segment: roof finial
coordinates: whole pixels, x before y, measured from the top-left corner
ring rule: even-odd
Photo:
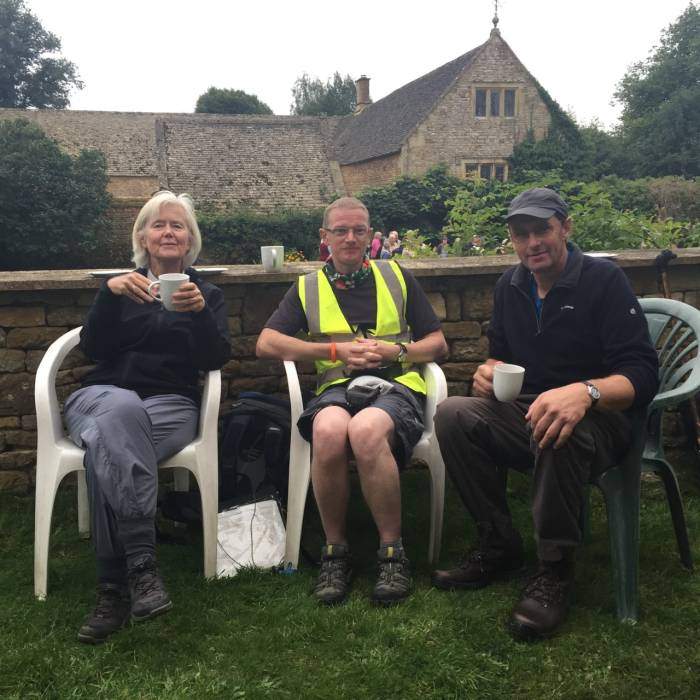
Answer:
[[[498,0],[494,0],[494,16],[492,20],[493,25],[493,29],[491,33],[492,35],[496,34],[500,34],[498,27],[499,20],[498,15]]]

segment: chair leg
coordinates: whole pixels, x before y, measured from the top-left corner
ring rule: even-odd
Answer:
[[[78,525],[79,537],[82,539],[89,539],[91,534],[90,525],[90,519],[86,475],[85,470],[77,471],[77,495],[78,517]]]
[[[443,523],[444,507],[445,475],[445,469],[443,460],[437,444],[432,444],[429,466],[431,491],[430,536],[428,555],[429,563],[433,564],[437,562],[440,553]]]
[[[218,487],[216,483],[213,484],[200,481],[199,486],[200,490],[202,513],[203,544],[204,558],[203,566],[205,578],[214,578],[217,573],[217,544],[218,522]]]
[[[638,620],[639,608],[638,590],[639,564],[639,494],[635,497],[621,483],[623,477],[614,469],[600,477],[599,484],[605,495],[609,532],[614,584],[618,619],[622,622],[634,624]]]
[[[290,460],[286,523],[285,566],[296,570],[298,566],[304,512],[310,478],[310,445],[299,437],[303,444],[298,442],[292,449],[293,456]]]
[[[645,460],[645,466],[650,468],[661,478],[665,488],[680,557],[683,567],[693,571],[693,562],[689,542],[684,510],[677,478],[670,464],[664,460],[658,459]]]
[[[51,476],[51,483],[46,483],[46,479],[38,478],[35,496],[35,527],[34,550],[34,592],[37,599],[45,601],[47,593],[48,571],[48,559],[52,513],[56,491],[58,486],[57,479],[57,466],[44,471],[53,472]],[[37,471],[41,474],[43,470],[39,467]]]

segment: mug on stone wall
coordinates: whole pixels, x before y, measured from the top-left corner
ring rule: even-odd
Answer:
[[[261,259],[263,267],[266,272],[281,271],[284,259],[284,246],[261,246]]]
[[[181,285],[189,281],[189,275],[182,273],[165,273],[156,280],[149,284],[148,293],[155,299],[162,302],[163,306],[168,310],[173,311],[172,300],[172,295],[179,289]],[[157,291],[153,290],[158,287]]]

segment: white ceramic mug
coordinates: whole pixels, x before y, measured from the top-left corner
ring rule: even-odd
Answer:
[[[281,271],[284,259],[284,247],[279,245],[277,246],[261,246],[261,258],[263,267],[266,272]]]
[[[185,283],[189,281],[189,275],[182,273],[165,273],[156,280],[150,283],[148,289],[148,293],[155,299],[162,302],[163,306],[168,310],[173,311],[172,300],[172,295]]]
[[[502,402],[507,402],[512,401],[518,397],[521,391],[523,383],[525,371],[523,367],[512,364],[502,363],[493,366],[493,383],[494,393],[497,399]]]

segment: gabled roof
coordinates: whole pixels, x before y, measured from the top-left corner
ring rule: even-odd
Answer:
[[[342,164],[354,163],[398,152],[411,132],[425,119],[436,103],[464,70],[468,67],[483,45],[474,49],[400,88],[365,108],[360,114],[346,117],[340,124],[335,137],[335,158]]]

